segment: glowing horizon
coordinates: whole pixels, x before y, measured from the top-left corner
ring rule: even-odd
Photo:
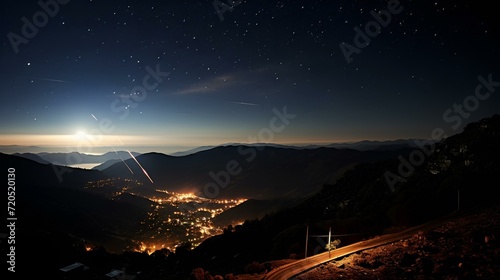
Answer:
[[[263,143],[289,145],[323,145],[335,143],[352,143],[366,140],[383,141],[392,140],[390,139],[353,139],[341,138],[333,140],[329,140],[309,138],[308,139],[296,138],[287,139],[280,141],[263,142],[255,141],[250,142],[246,139],[234,139],[230,138],[218,140],[214,139],[194,139],[190,137],[169,137],[158,135],[93,135],[85,134],[82,130],[74,134],[12,134],[0,135],[0,146],[26,146],[49,147],[84,148],[129,147],[158,147],[187,146],[196,147],[214,145],[212,146],[223,145],[230,143],[251,144]]]

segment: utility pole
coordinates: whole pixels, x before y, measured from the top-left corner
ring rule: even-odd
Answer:
[[[330,258],[331,242],[331,227],[330,225],[329,230],[328,244],[329,258]]]
[[[306,237],[305,250],[305,258],[307,258],[307,254],[308,242],[308,236],[309,226],[307,225],[306,233]]]
[[[458,190],[458,194],[457,199],[458,197],[457,206],[457,213],[460,209],[460,193],[458,188],[457,192]]]

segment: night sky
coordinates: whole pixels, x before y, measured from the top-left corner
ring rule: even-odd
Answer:
[[[0,145],[50,146],[96,153],[103,151],[102,146],[146,152],[151,151],[170,152],[196,146],[230,143],[271,142],[285,144],[323,144],[349,141],[430,138],[433,129],[442,128],[449,135],[460,132],[466,123],[499,113],[500,96],[499,30],[496,17],[498,11],[484,1],[240,1],[235,1],[230,11],[228,2],[198,1],[167,1],[41,0],[42,6],[36,1],[2,1],[0,29],[2,36],[0,90],[2,98],[0,110]]]

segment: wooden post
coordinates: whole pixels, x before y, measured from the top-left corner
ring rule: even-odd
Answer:
[[[328,247],[329,254],[329,258],[330,258],[331,242],[331,225],[329,228],[328,246],[329,248]]]
[[[306,237],[305,250],[305,258],[307,258],[308,241],[308,236],[309,226],[307,225],[306,233]]]

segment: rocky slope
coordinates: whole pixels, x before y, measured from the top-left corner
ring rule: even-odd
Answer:
[[[421,232],[408,239],[382,246],[345,257],[320,266],[295,277],[295,280],[358,279],[500,279],[500,206],[496,205],[480,212],[462,217],[432,231]]]

